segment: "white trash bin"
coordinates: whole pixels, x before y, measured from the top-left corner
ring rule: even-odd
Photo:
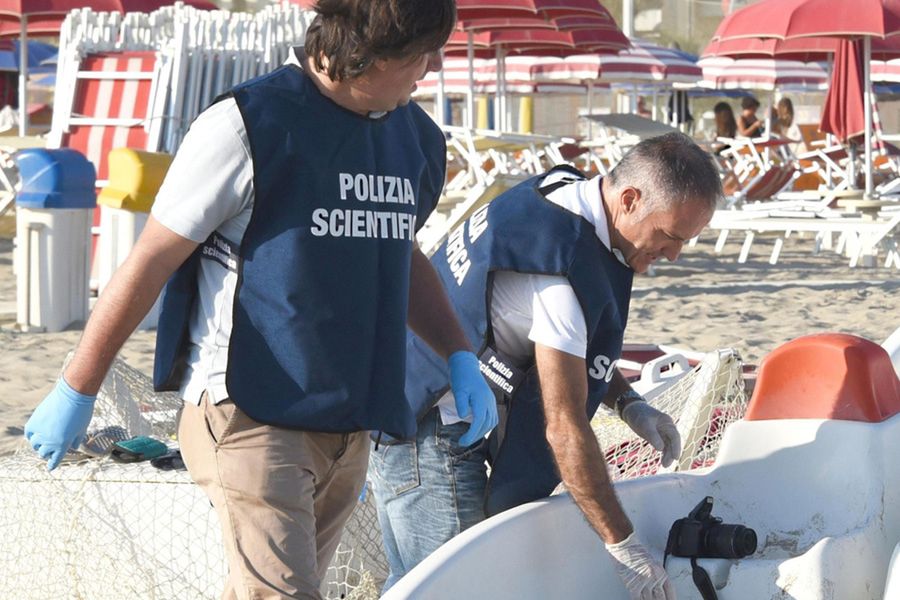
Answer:
[[[96,204],[94,167],[83,155],[73,149],[27,149],[16,154],[22,186],[16,197],[17,213],[16,250],[17,298],[17,321],[23,331],[62,331],[74,323],[87,321],[89,305],[90,230],[93,210]]]

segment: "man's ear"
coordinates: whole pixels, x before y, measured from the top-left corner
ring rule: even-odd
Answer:
[[[625,186],[620,193],[620,201],[625,214],[632,214],[636,212],[641,199],[641,192],[639,189],[629,186]]]

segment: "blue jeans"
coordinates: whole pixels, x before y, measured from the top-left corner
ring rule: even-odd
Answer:
[[[389,445],[379,444],[376,452],[373,442],[369,465],[369,477],[372,482],[385,551],[391,570],[384,586],[384,592],[430,554],[457,534],[485,518],[483,505],[487,478],[485,465],[487,442],[482,440],[467,448],[458,445],[459,437],[468,429],[469,423],[442,424],[439,412],[435,407],[418,423],[417,440]]]

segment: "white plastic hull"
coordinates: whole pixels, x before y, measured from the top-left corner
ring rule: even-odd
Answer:
[[[795,600],[859,600],[900,597],[900,580],[891,583],[892,596],[884,596],[892,555],[900,537],[900,471],[894,461],[900,453],[900,415],[881,423],[804,419],[737,422],[727,429],[716,465],[704,471],[661,475],[616,483],[616,490],[641,539],[661,557],[671,523],[685,515],[707,494],[715,498],[713,515],[753,528],[760,538],[757,553],[743,560],[701,559],[716,585],[720,600],[787,598]],[[399,582],[383,597],[387,600],[410,598],[435,600],[467,598],[515,599],[582,598],[624,600],[628,597],[598,536],[593,532],[567,494],[520,507],[488,520],[454,538]],[[668,571],[680,598],[699,598],[687,559],[669,558]]]

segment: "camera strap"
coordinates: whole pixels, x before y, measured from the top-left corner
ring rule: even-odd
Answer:
[[[691,561],[693,582],[700,592],[701,596],[703,600],[719,600],[714,586],[706,570],[697,563],[697,558],[692,556]]]
[[[718,600],[717,593],[707,571],[697,563],[697,557],[691,557],[690,561],[692,568],[692,580],[700,593],[702,600]],[[670,549],[667,548],[663,560],[663,567],[665,568]]]

